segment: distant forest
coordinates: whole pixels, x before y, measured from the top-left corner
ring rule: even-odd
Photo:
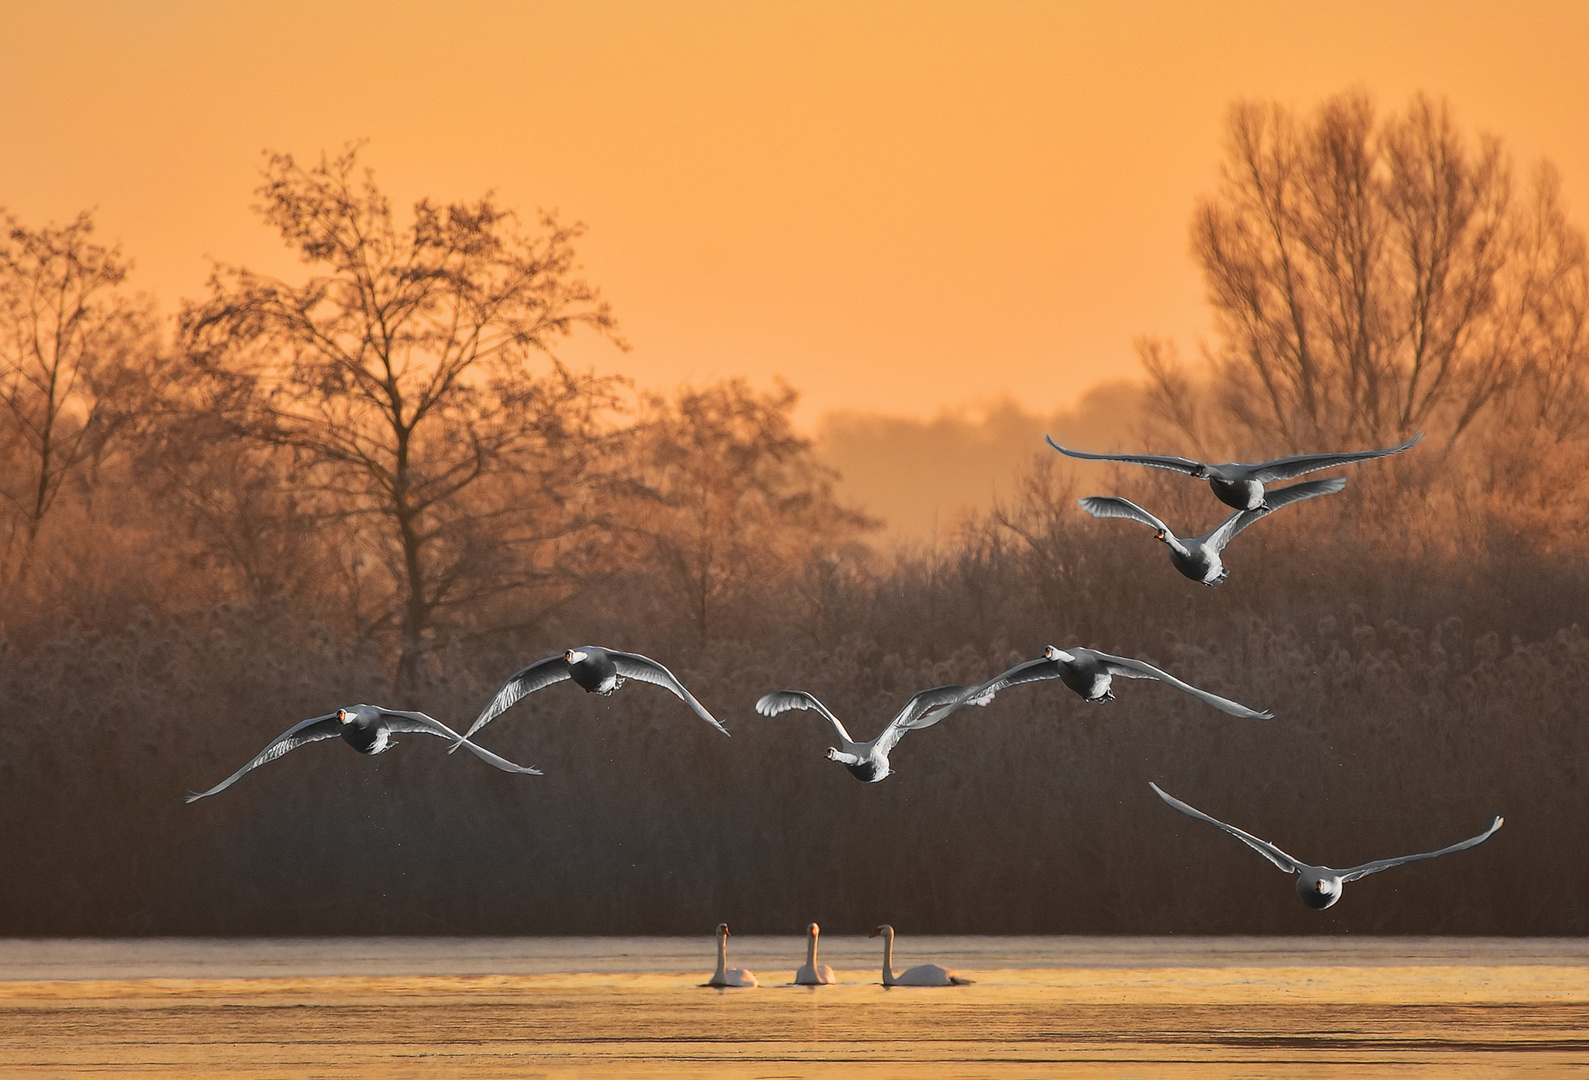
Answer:
[[[497,934],[796,932],[812,919],[841,934],[887,921],[915,933],[1589,934],[1589,733],[1589,641],[1580,629],[1589,595],[1589,260],[1548,165],[1519,169],[1498,140],[1465,135],[1440,103],[1420,97],[1394,113],[1347,93],[1306,112],[1247,102],[1231,109],[1219,185],[1195,206],[1190,239],[1214,315],[1215,337],[1192,364],[1167,340],[1138,341],[1146,384],[1132,415],[1110,418],[1142,450],[1244,460],[1429,437],[1411,452],[1347,469],[1347,489],[1259,520],[1226,550],[1231,579],[1212,591],[1177,575],[1149,529],[1082,514],[1078,495],[1124,494],[1193,536],[1227,516],[1203,482],[1151,469],[1069,462],[1039,445],[993,510],[963,518],[939,544],[884,550],[867,508],[844,505],[816,445],[791,424],[796,392],[731,381],[652,394],[557,361],[566,334],[606,335],[621,355],[621,322],[577,266],[578,225],[520,218],[491,199],[394,211],[354,146],[310,164],[270,154],[257,196],[262,219],[305,264],[292,282],[218,264],[205,295],[166,318],[129,285],[129,255],[97,240],[89,213],[63,226],[6,219],[0,246],[0,926],[0,935]],[[633,682],[606,699],[564,684],[531,696],[480,733],[481,744],[546,775],[509,776],[420,735],[373,759],[333,742],[302,748],[192,807],[181,794],[213,785],[295,722],[359,702],[420,709],[461,730],[519,666],[584,642],[641,652],[666,663],[733,733],[727,740],[661,689]],[[900,742],[885,782],[862,785],[823,757],[830,733],[813,713],[755,716],[753,702],[772,688],[809,689],[867,739],[919,688],[981,680],[1053,643],[1133,655],[1277,717],[1238,721],[1157,683],[1117,681],[1117,700],[1097,708],[1055,683],[1013,689]],[[1285,877],[1227,836],[1172,812],[1148,782],[1311,861],[1344,865],[1447,846],[1505,814],[1506,827],[1482,848],[1365,879],[1323,914],[1302,907]]]

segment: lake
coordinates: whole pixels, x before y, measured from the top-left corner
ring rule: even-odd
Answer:
[[[878,985],[881,941],[824,933],[820,960],[837,968],[840,985],[816,988],[784,986],[804,957],[804,937],[734,936],[729,961],[757,972],[759,989],[722,991],[700,988],[715,962],[715,943],[707,933],[695,938],[0,940],[0,1076],[275,1077],[1071,1077],[1589,1077],[1589,939],[1311,938],[1037,938],[899,936],[895,966],[938,961],[977,981],[969,987],[887,989]]]

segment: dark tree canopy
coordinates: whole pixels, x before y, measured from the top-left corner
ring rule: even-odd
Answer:
[[[1211,358],[1224,412],[1250,432],[1278,433],[1284,445],[1381,443],[1426,427],[1454,439],[1537,368],[1552,387],[1549,334],[1561,331],[1560,301],[1574,241],[1550,184],[1536,185],[1533,199],[1518,198],[1511,161],[1495,138],[1468,139],[1458,130],[1446,106],[1418,95],[1403,113],[1380,116],[1366,95],[1351,92],[1330,99],[1307,117],[1281,106],[1240,103],[1231,112],[1220,184],[1197,208],[1191,233],[1219,330]]]
[[[404,227],[352,147],[309,168],[285,154],[270,154],[259,191],[261,215],[312,270],[296,285],[233,267],[216,267],[209,300],[186,307],[180,321],[190,356],[212,383],[214,397],[243,439],[290,450],[305,488],[368,557],[350,562],[375,568],[370,625],[398,633],[402,671],[413,665],[438,622],[459,619],[482,599],[544,584],[556,571],[542,551],[581,530],[590,461],[600,450],[599,415],[613,404],[613,382],[569,371],[552,356],[554,342],[580,327],[615,336],[614,317],[595,289],[579,276],[573,244],[582,231],[546,215],[531,234],[488,195],[473,203],[441,205],[422,198]]]
[[[130,295],[123,287],[130,264],[117,248],[94,244],[92,216],[87,211],[68,224],[29,228],[2,211],[3,225],[0,241],[0,446],[5,464],[0,470],[0,497],[30,544],[55,502],[64,481],[97,461],[119,429],[137,414],[157,353],[153,309],[145,297]]]

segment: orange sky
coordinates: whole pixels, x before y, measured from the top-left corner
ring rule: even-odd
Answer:
[[[3,0],[7,57],[0,67],[0,203],[33,225],[97,206],[102,235],[120,239],[166,310],[200,291],[209,256],[283,273],[294,267],[249,208],[264,147],[309,157],[367,135],[366,158],[395,197],[471,198],[490,188],[524,212],[544,204],[589,224],[583,262],[613,305],[634,352],[580,343],[566,355],[657,387],[742,373],[763,384],[779,373],[805,393],[804,423],[841,408],[919,417],[1008,395],[1035,412],[1064,408],[1098,380],[1136,373],[1130,342],[1140,332],[1174,335],[1189,353],[1204,325],[1200,281],[1186,250],[1192,200],[1212,186],[1226,107],[1240,95],[1307,105],[1356,83],[1396,108],[1417,88],[1450,98],[1462,127],[1501,134],[1520,159],[1554,158],[1576,220],[1589,208],[1589,3],[812,3],[409,3]]]

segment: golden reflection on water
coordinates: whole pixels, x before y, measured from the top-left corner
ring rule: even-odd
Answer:
[[[28,980],[0,982],[0,1076],[281,1077],[683,1077],[1125,1077],[1478,1076],[1589,1077],[1589,966],[1491,965],[991,969],[962,971],[978,981],[969,987],[884,989],[875,970],[841,969],[837,987],[808,988],[774,984],[782,976],[764,972],[761,989],[722,991],[700,988],[705,973]]]

